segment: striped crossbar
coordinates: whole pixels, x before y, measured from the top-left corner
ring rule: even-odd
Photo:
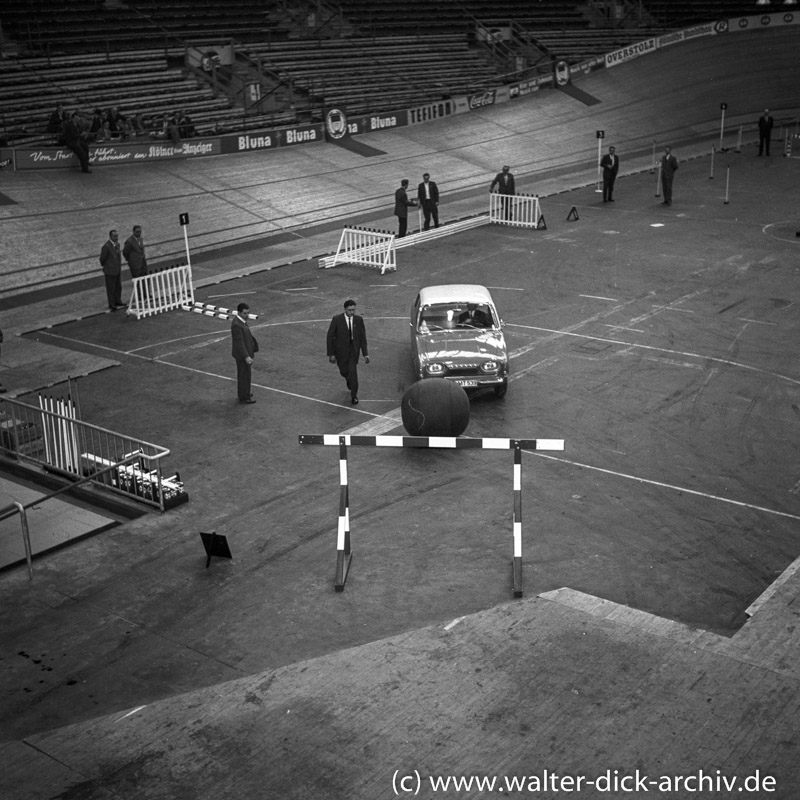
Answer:
[[[338,446],[343,438],[346,446],[363,446],[401,448],[436,448],[509,450],[517,447],[527,450],[564,450],[564,439],[554,439],[473,438],[422,436],[402,436],[382,435],[374,436],[324,434],[320,435],[299,435],[299,443],[306,445],[317,445]]]
[[[237,314],[236,309],[230,309],[210,304],[206,304],[196,301],[192,304],[186,304],[181,306],[182,310],[188,311],[208,316],[224,319],[230,319]],[[259,316],[248,312],[246,316],[250,320],[257,320]]]

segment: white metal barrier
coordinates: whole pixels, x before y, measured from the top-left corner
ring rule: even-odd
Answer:
[[[194,295],[191,266],[184,265],[134,278],[132,282],[132,291],[127,313],[135,315],[137,319],[194,304]]]
[[[319,261],[319,268],[328,269],[342,263],[352,263],[379,268],[382,274],[388,271],[396,271],[395,234],[358,228],[345,228],[342,232],[336,253],[332,256],[323,257]]]
[[[523,194],[507,195],[496,193],[490,193],[489,212],[489,222],[521,227],[536,228],[543,227],[544,222],[538,195],[527,195]]]

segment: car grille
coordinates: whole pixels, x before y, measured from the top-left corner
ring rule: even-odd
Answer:
[[[446,375],[451,376],[475,376],[481,374],[479,368],[479,364],[462,364],[450,367],[448,365]]]

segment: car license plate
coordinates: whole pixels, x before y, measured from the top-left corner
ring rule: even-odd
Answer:
[[[462,380],[458,380],[454,382],[463,387],[477,387],[478,383],[476,379],[466,379]]]

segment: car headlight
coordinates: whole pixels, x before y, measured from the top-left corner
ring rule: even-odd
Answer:
[[[481,364],[480,368],[481,372],[486,373],[494,373],[498,372],[499,368],[498,362],[494,361],[486,361]]]
[[[431,363],[426,366],[426,370],[428,375],[433,376],[443,375],[445,371],[444,365],[439,363]]]

